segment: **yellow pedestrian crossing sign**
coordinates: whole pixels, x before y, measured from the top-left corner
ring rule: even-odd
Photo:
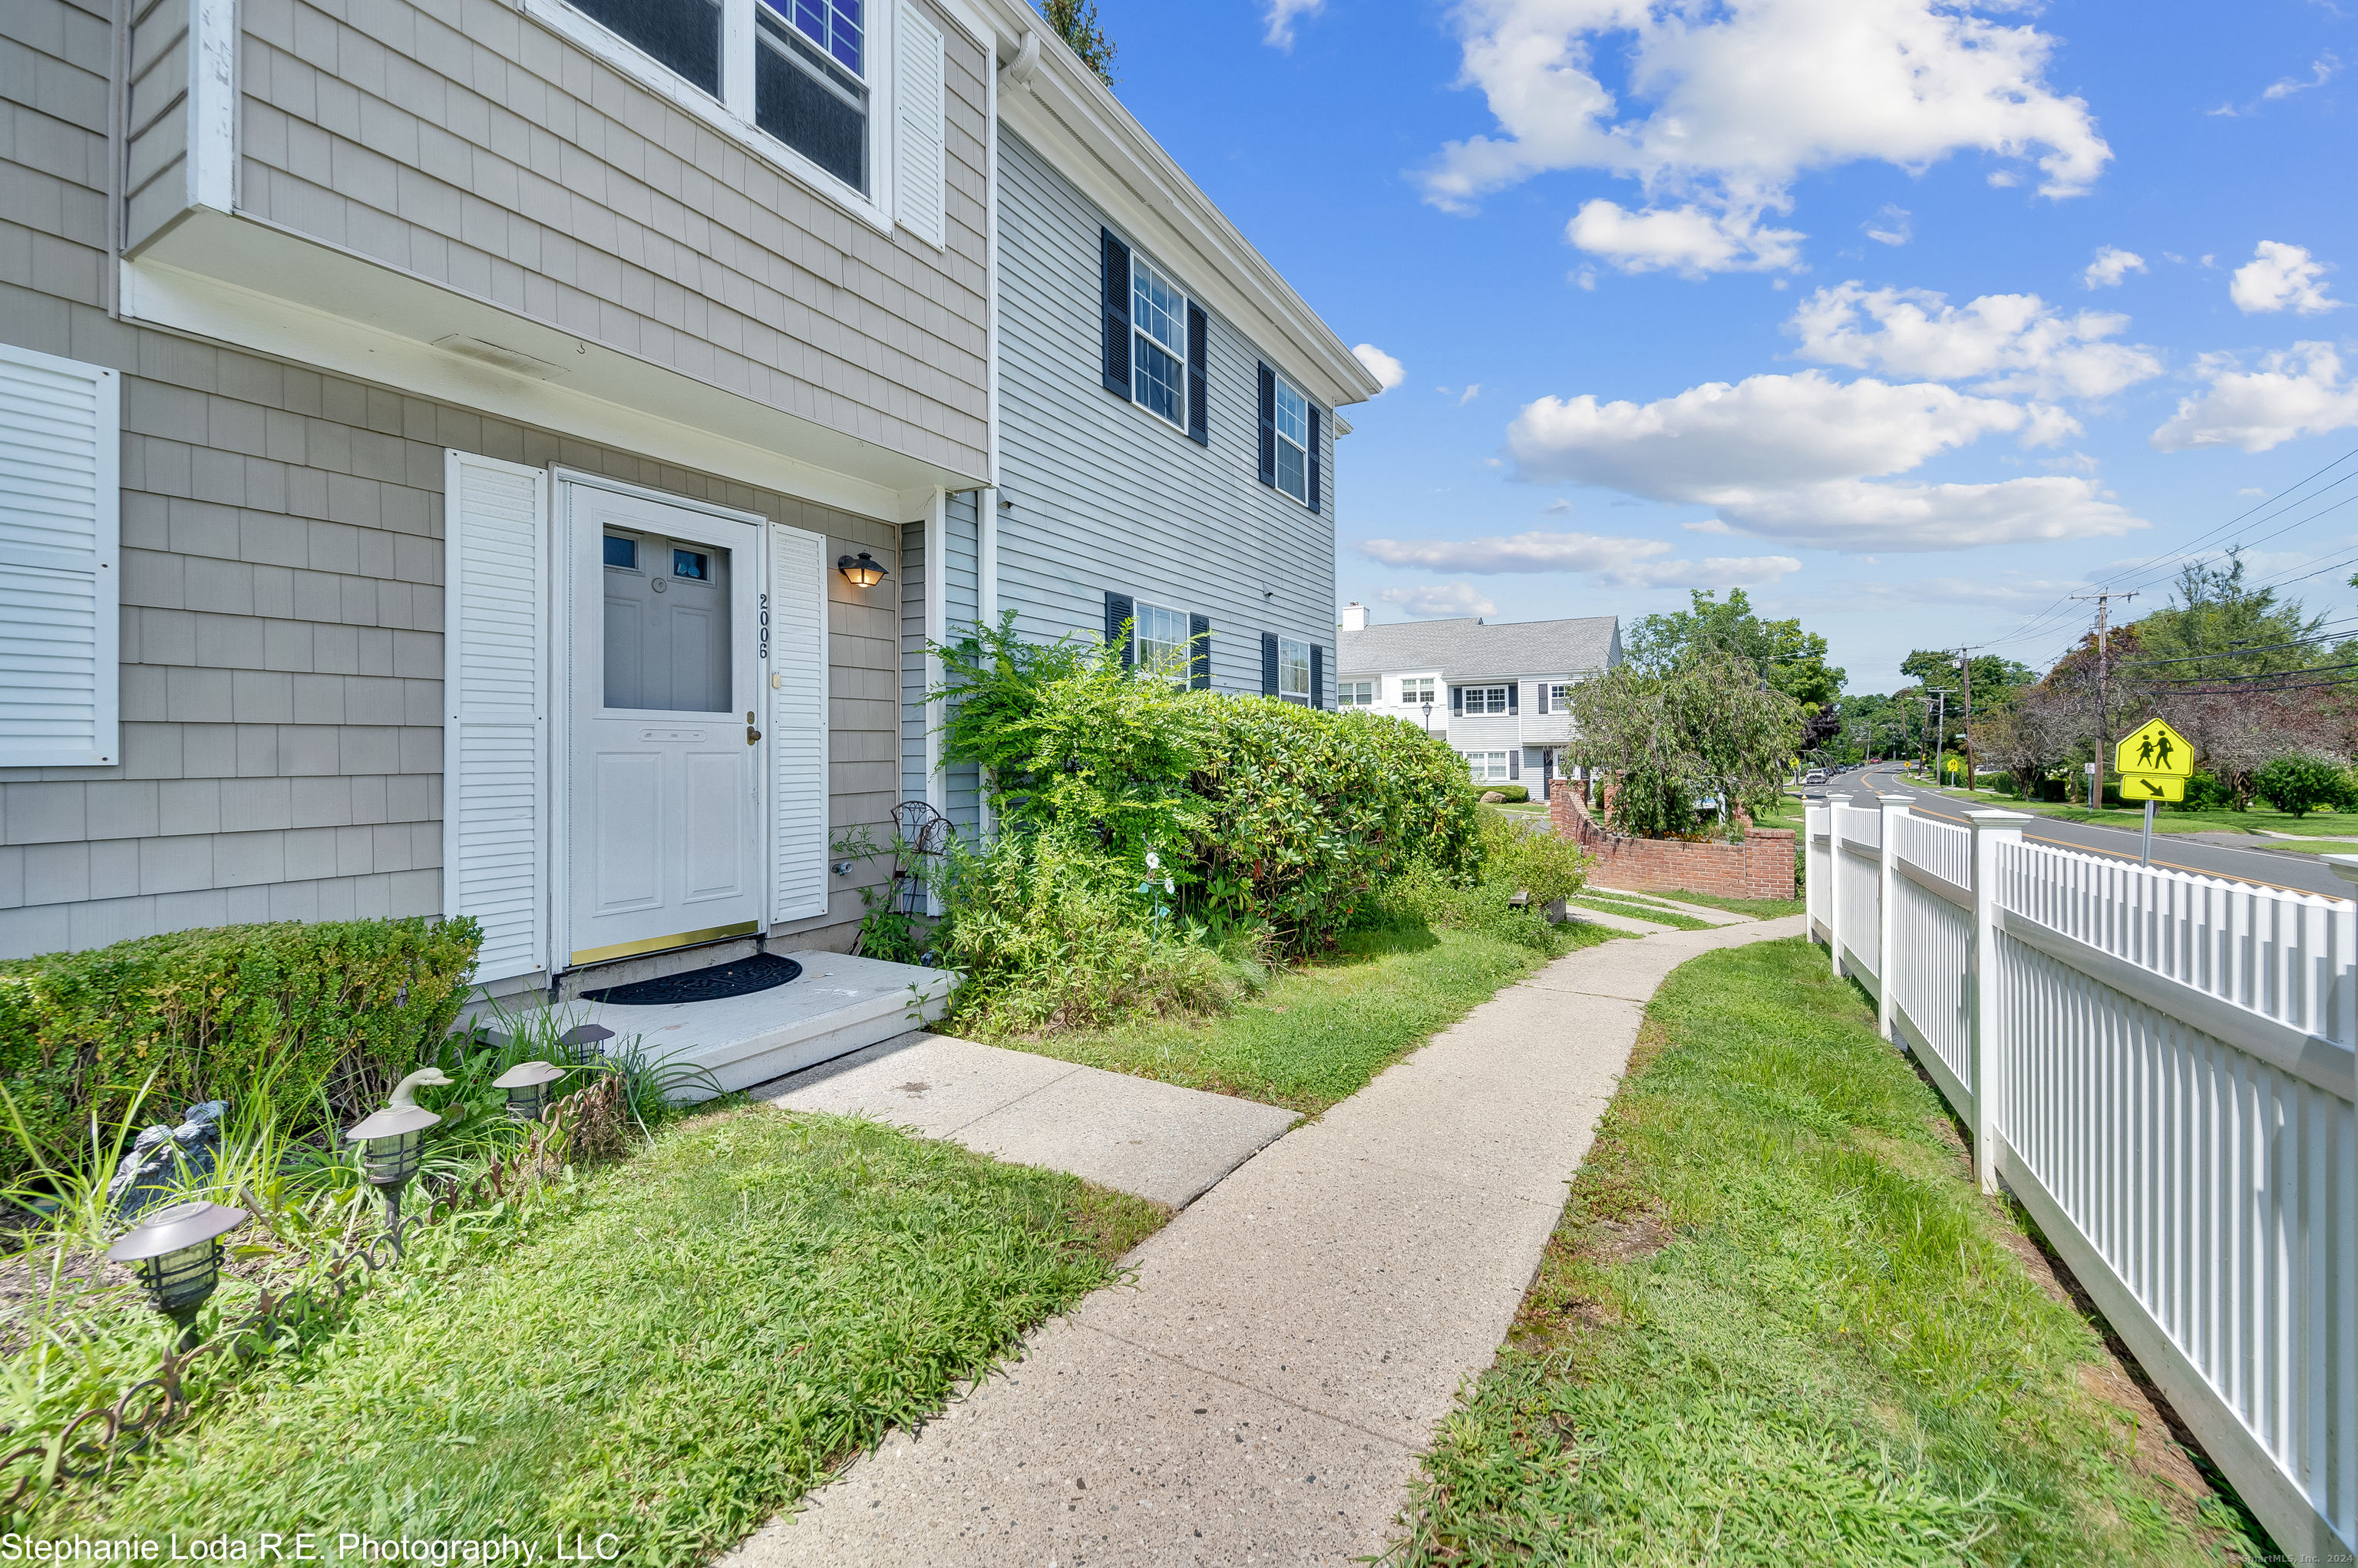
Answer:
[[[2116,749],[2115,770],[2125,775],[2147,775],[2182,780],[2193,773],[2193,750],[2182,737],[2160,719],[2154,719],[2120,741]],[[2165,795],[2157,793],[2142,798],[2182,799],[2182,784],[2175,793]],[[2123,799],[2130,798],[2125,781]]]
[[[2186,779],[2176,774],[2125,773],[2121,774],[2120,797],[2124,805],[2134,805],[2142,802],[2180,802],[2184,800]]]

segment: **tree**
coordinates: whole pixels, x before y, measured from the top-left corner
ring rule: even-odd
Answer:
[[[2007,705],[2019,688],[2035,684],[2039,677],[2029,667],[2002,656],[1984,654],[1970,660],[1974,707],[1977,714]],[[1954,650],[1916,650],[1901,662],[1900,669],[1929,689],[1962,692],[1963,671]]]
[[[1972,721],[1970,731],[1976,757],[2005,771],[2014,782],[2017,795],[2024,800],[2038,799],[2047,773],[2066,761],[2074,739],[2070,730],[2073,717],[2056,696],[2035,687],[2007,708]]]
[[[1750,660],[1725,648],[1706,647],[1660,671],[1627,662],[1571,689],[1575,761],[1613,774],[1615,787],[1606,810],[1608,825],[1624,833],[1655,838],[1692,832],[1699,826],[1696,800],[1712,796],[1757,815],[1776,804],[1801,736],[1804,716],[1800,703],[1767,684]],[[1734,809],[1723,811],[1723,827],[1731,836],[1738,830]]]
[[[1100,24],[1095,0],[1034,0],[1037,9],[1051,27],[1109,89],[1117,81],[1111,70],[1118,49]]]
[[[1833,706],[1841,693],[1846,672],[1826,664],[1828,646],[1825,637],[1803,632],[1798,620],[1763,621],[1755,614],[1743,589],[1736,588],[1723,603],[1713,590],[1691,590],[1691,607],[1686,611],[1647,616],[1634,625],[1624,647],[1628,661],[1657,676],[1709,649],[1723,650],[1751,661],[1774,688],[1801,704],[1820,708]]]
[[[2247,587],[2239,547],[2227,552],[2226,566],[2191,562],[2181,569],[2171,604],[2134,623],[2139,644],[2138,657],[2122,662],[2121,674],[2158,693],[2231,680],[2312,669],[2332,656],[2316,633],[2324,618],[2308,616],[2298,600],[2278,600],[2275,589]]]
[[[2353,784],[2349,773],[2338,762],[2314,752],[2296,752],[2273,759],[2257,773],[2256,794],[2270,806],[2297,818],[2314,809],[2349,810],[2353,804]]]

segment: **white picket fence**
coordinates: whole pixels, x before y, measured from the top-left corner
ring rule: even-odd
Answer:
[[[1883,1033],[1912,1050],[1973,1133],[1975,1168],[1986,1190],[2011,1189],[2250,1507],[2294,1561],[2343,1559],[2358,1545],[2358,904],[2150,867],[2025,840],[2020,812],[1970,811],[1971,828],[1913,815],[1906,800],[1836,797],[1807,807],[1807,907],[1812,936],[1877,1000]],[[2336,868],[2358,882],[2358,859]]]

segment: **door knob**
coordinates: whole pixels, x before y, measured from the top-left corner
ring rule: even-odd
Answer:
[[[749,724],[746,730],[746,742],[749,746],[758,743],[763,738],[762,731]]]

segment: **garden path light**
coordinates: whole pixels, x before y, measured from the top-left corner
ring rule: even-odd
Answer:
[[[403,1187],[414,1177],[422,1160],[422,1132],[441,1121],[440,1116],[417,1105],[414,1097],[418,1087],[449,1086],[452,1081],[434,1066],[411,1073],[396,1086],[387,1105],[346,1130],[345,1140],[362,1143],[365,1178],[384,1195],[387,1206],[387,1230],[395,1254],[400,1254],[400,1197]]]
[[[532,1061],[516,1065],[492,1081],[492,1086],[505,1091],[508,1114],[516,1121],[530,1122],[539,1119],[547,1104],[548,1086],[565,1076],[566,1069],[543,1061]]]
[[[218,1285],[221,1254],[219,1237],[243,1224],[249,1217],[243,1209],[200,1200],[173,1205],[153,1212],[108,1249],[108,1260],[131,1265],[154,1306],[181,1327],[180,1349],[191,1348],[196,1342],[195,1317]]]

